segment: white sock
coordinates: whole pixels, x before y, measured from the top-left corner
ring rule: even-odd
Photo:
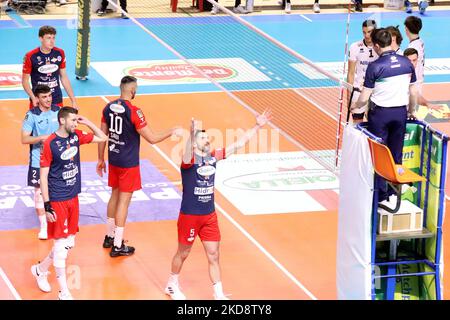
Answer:
[[[224,296],[222,285],[221,281],[213,284],[214,294],[219,297]]]
[[[46,229],[47,227],[47,221],[46,216],[44,213],[43,215],[39,215],[40,227],[42,229]]]
[[[107,236],[113,238],[115,234],[115,219],[113,218],[109,218],[108,216],[107,221]]]
[[[171,273],[169,277],[168,284],[178,284],[178,282],[179,274],[175,274]]]
[[[53,259],[53,249],[52,249],[49,254],[43,261],[39,263],[38,268],[38,272],[43,272],[41,273],[47,272],[51,265],[52,265]]]
[[[58,282],[62,293],[69,292],[68,285],[67,287],[66,273],[66,269],[64,268],[59,268],[55,267],[56,274],[57,280]]]
[[[116,227],[115,229],[114,246],[120,248],[122,245],[123,235],[124,231],[124,227]]]

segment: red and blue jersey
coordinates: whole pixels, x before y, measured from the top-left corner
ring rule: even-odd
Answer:
[[[205,215],[215,212],[214,199],[214,186],[216,167],[217,161],[221,160],[225,158],[225,154],[223,149],[217,149],[205,157],[202,157],[196,154],[189,164],[182,163],[181,168],[182,183],[183,187],[181,208],[180,210],[182,214]]]
[[[103,110],[102,115],[102,122],[106,124],[109,132],[108,147],[108,157],[109,163],[117,167],[126,168],[134,167],[139,165],[140,135],[137,130],[145,127],[147,124],[145,117],[141,109],[133,105],[128,101],[122,99],[118,99],[107,104]]]
[[[47,54],[42,53],[39,47],[28,52],[24,57],[22,73],[26,74],[30,74],[31,82],[33,91],[36,85],[46,85],[50,87],[52,94],[52,104],[61,104],[63,100],[62,97],[62,93],[60,83],[60,69],[66,69],[66,60],[64,51],[62,49],[55,47]]]
[[[48,182],[49,195],[50,201],[62,201],[71,199],[78,195],[81,191],[80,155],[79,149],[80,145],[91,143],[93,139],[93,133],[87,133],[76,129],[75,132],[70,134],[65,138],[61,137],[54,133],[45,141],[40,162],[40,167],[49,167]]]

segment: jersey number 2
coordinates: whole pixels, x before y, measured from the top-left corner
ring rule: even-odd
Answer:
[[[109,131],[120,135],[122,132],[123,122],[123,118],[119,116],[110,113],[110,122]]]

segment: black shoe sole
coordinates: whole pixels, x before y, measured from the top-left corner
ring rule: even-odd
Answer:
[[[110,248],[108,249],[112,248],[112,245],[107,244],[103,244],[103,248]]]
[[[114,253],[110,252],[110,257],[115,258],[113,257],[126,256],[130,256],[134,254],[134,252],[130,253],[121,253],[123,252]]]

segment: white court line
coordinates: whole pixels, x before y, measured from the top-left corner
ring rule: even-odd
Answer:
[[[302,290],[313,300],[319,300],[315,296],[278,261],[252,236],[238,223],[223,209],[216,203],[215,204],[216,206],[222,213],[238,230],[242,232],[245,237],[246,237],[271,261],[292,281]],[[178,172],[180,172],[180,168],[158,147],[154,144],[150,145]],[[103,96],[101,96],[102,99],[109,102],[107,98]]]
[[[0,275],[1,277],[4,281],[10,290],[12,294],[15,298],[17,300],[22,300],[22,299],[14,287],[5,273],[1,267],[0,268]]]
[[[312,22],[312,20],[305,16],[306,15],[300,14],[301,17],[310,22]]]

